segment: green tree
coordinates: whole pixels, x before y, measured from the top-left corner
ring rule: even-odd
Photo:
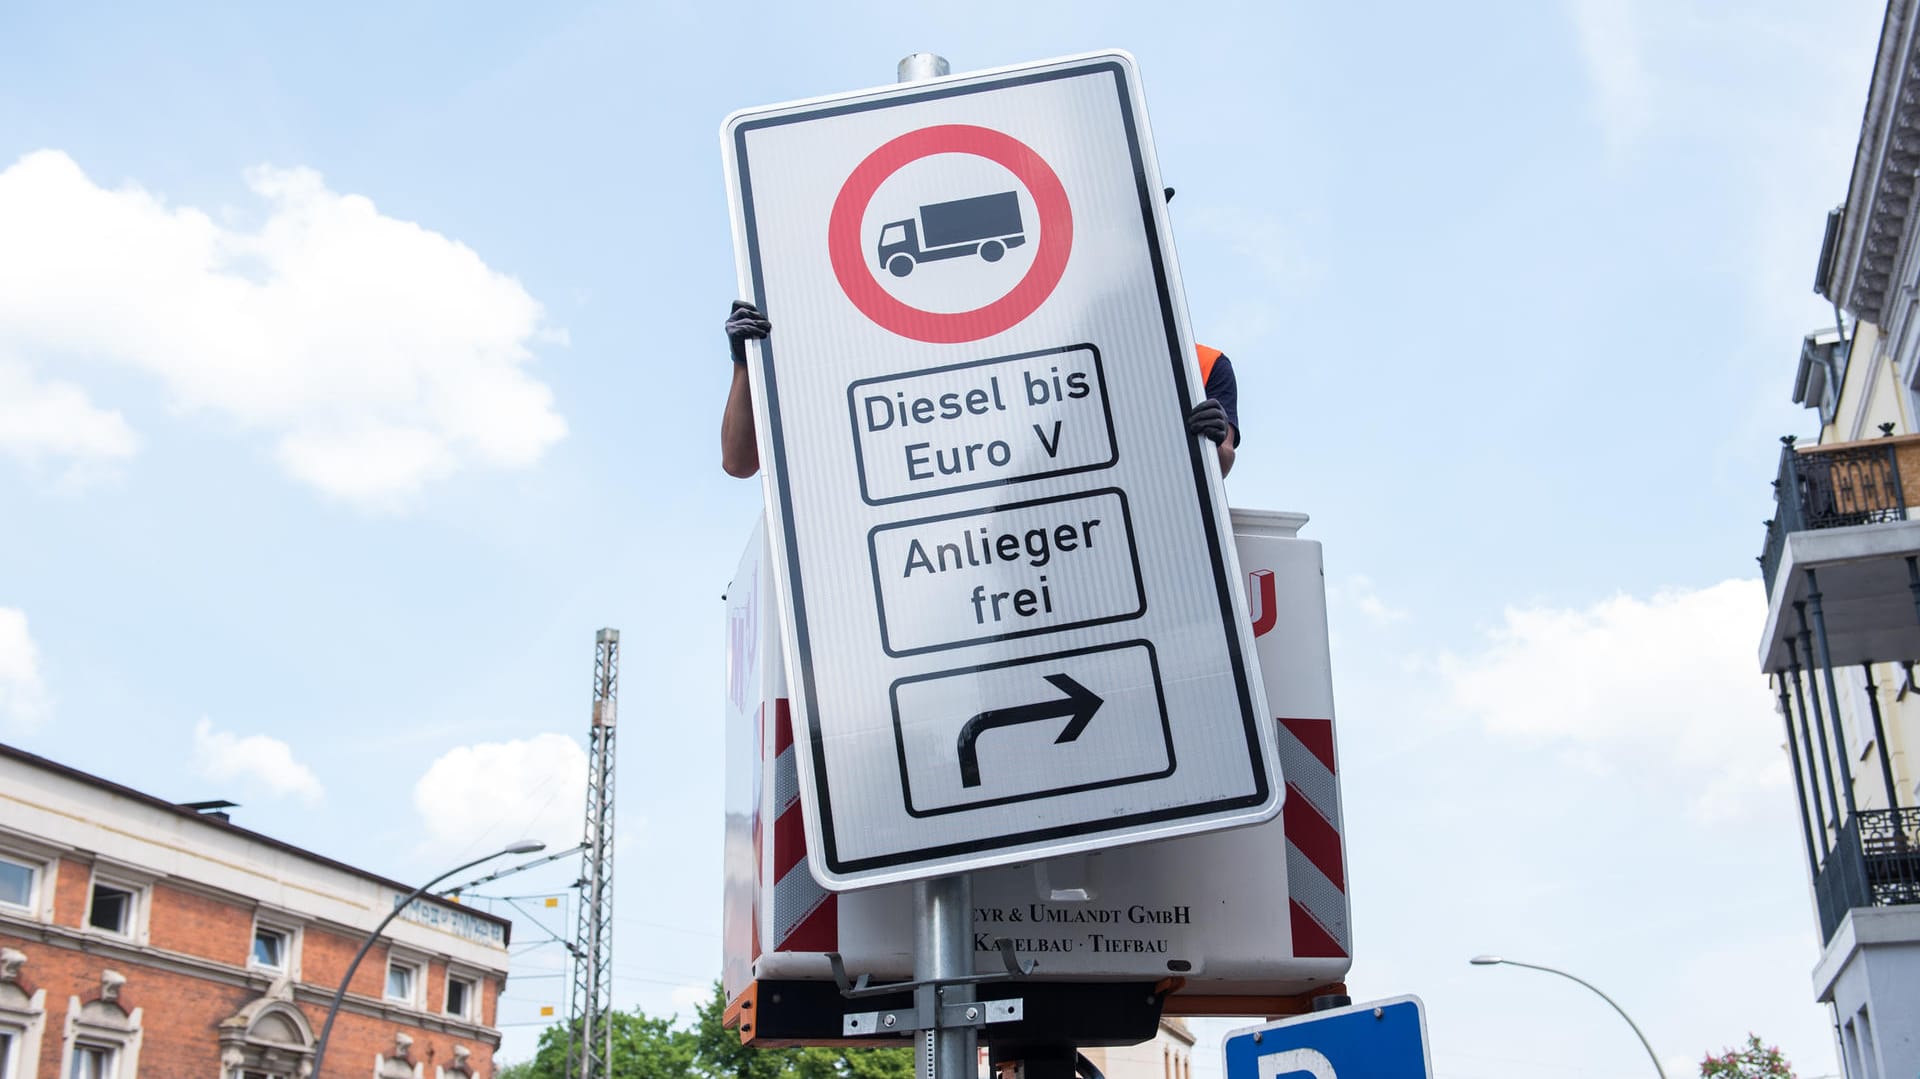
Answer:
[[[1730,1049],[1718,1056],[1710,1054],[1703,1059],[1700,1068],[1701,1079],[1795,1079],[1795,1073],[1777,1047],[1764,1045],[1756,1035],[1750,1034],[1746,1045],[1738,1049]]]
[[[629,1012],[615,1011],[610,1016],[612,1035],[609,1079],[687,1079],[698,1074],[694,1069],[694,1038],[691,1032],[675,1029],[670,1019],[652,1018],[637,1010]],[[565,1079],[568,1027],[559,1023],[543,1030],[534,1059],[501,1071],[501,1079]]]
[[[698,1008],[690,1029],[678,1029],[670,1019],[649,1017],[639,1010],[612,1013],[613,1037],[610,1079],[912,1079],[911,1048],[842,1049],[821,1047],[782,1049],[756,1049],[742,1044],[737,1031],[723,1026],[725,999],[717,982],[710,997]],[[502,1067],[497,1079],[565,1079],[567,1026],[558,1023],[543,1030],[534,1060]]]

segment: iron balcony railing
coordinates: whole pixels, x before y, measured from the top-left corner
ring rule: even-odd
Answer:
[[[1857,907],[1882,907],[1920,904],[1920,807],[1891,810],[1861,810],[1841,826],[1834,849],[1827,857],[1814,881],[1823,940],[1830,940],[1849,911]]]
[[[1897,444],[1891,441],[1859,443],[1848,448],[1797,450],[1793,436],[1784,437],[1778,475],[1774,483],[1777,514],[1768,523],[1764,549],[1759,559],[1767,590],[1771,594],[1787,536],[1795,532],[1908,519],[1897,456]]]

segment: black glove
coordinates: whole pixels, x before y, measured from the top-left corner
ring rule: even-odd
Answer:
[[[1230,427],[1224,407],[1218,400],[1209,398],[1193,408],[1187,415],[1187,431],[1192,436],[1204,437],[1216,443],[1224,443],[1230,435]]]
[[[729,342],[733,363],[744,363],[746,358],[746,341],[750,339],[764,339],[770,334],[771,323],[750,301],[736,300],[732,305],[724,327]]]

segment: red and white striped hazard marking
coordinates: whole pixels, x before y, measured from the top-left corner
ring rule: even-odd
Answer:
[[[1288,790],[1283,809],[1293,947],[1295,956],[1342,958],[1349,956],[1351,946],[1346,895],[1332,721],[1323,719],[1281,719],[1279,755]]]
[[[802,811],[799,802],[799,784],[792,723],[787,699],[779,698],[775,707],[775,737],[773,849],[774,901],[773,951],[825,952],[837,950],[837,896],[820,886],[806,866],[807,850]]]
[[[1343,958],[1351,953],[1331,719],[1281,719],[1280,757],[1288,788],[1284,811],[1293,949],[1296,956]],[[820,886],[806,867],[806,847],[791,719],[786,699],[778,700],[775,711],[775,739],[773,849],[774,951],[824,952],[838,949],[837,896]]]

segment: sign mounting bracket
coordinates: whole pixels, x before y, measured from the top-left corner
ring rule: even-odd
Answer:
[[[851,980],[839,952],[826,953],[840,994],[849,1000],[913,991],[914,1003],[912,1009],[847,1013],[843,1019],[843,1035],[850,1036],[915,1033],[924,1031],[975,1028],[988,1024],[1021,1021],[1025,1006],[1020,998],[979,1001],[945,1001],[944,994],[951,988],[1027,978],[1037,967],[1036,961],[1019,959],[1010,939],[1002,937],[993,942],[1004,967],[999,971],[955,977],[873,984],[865,973]]]

